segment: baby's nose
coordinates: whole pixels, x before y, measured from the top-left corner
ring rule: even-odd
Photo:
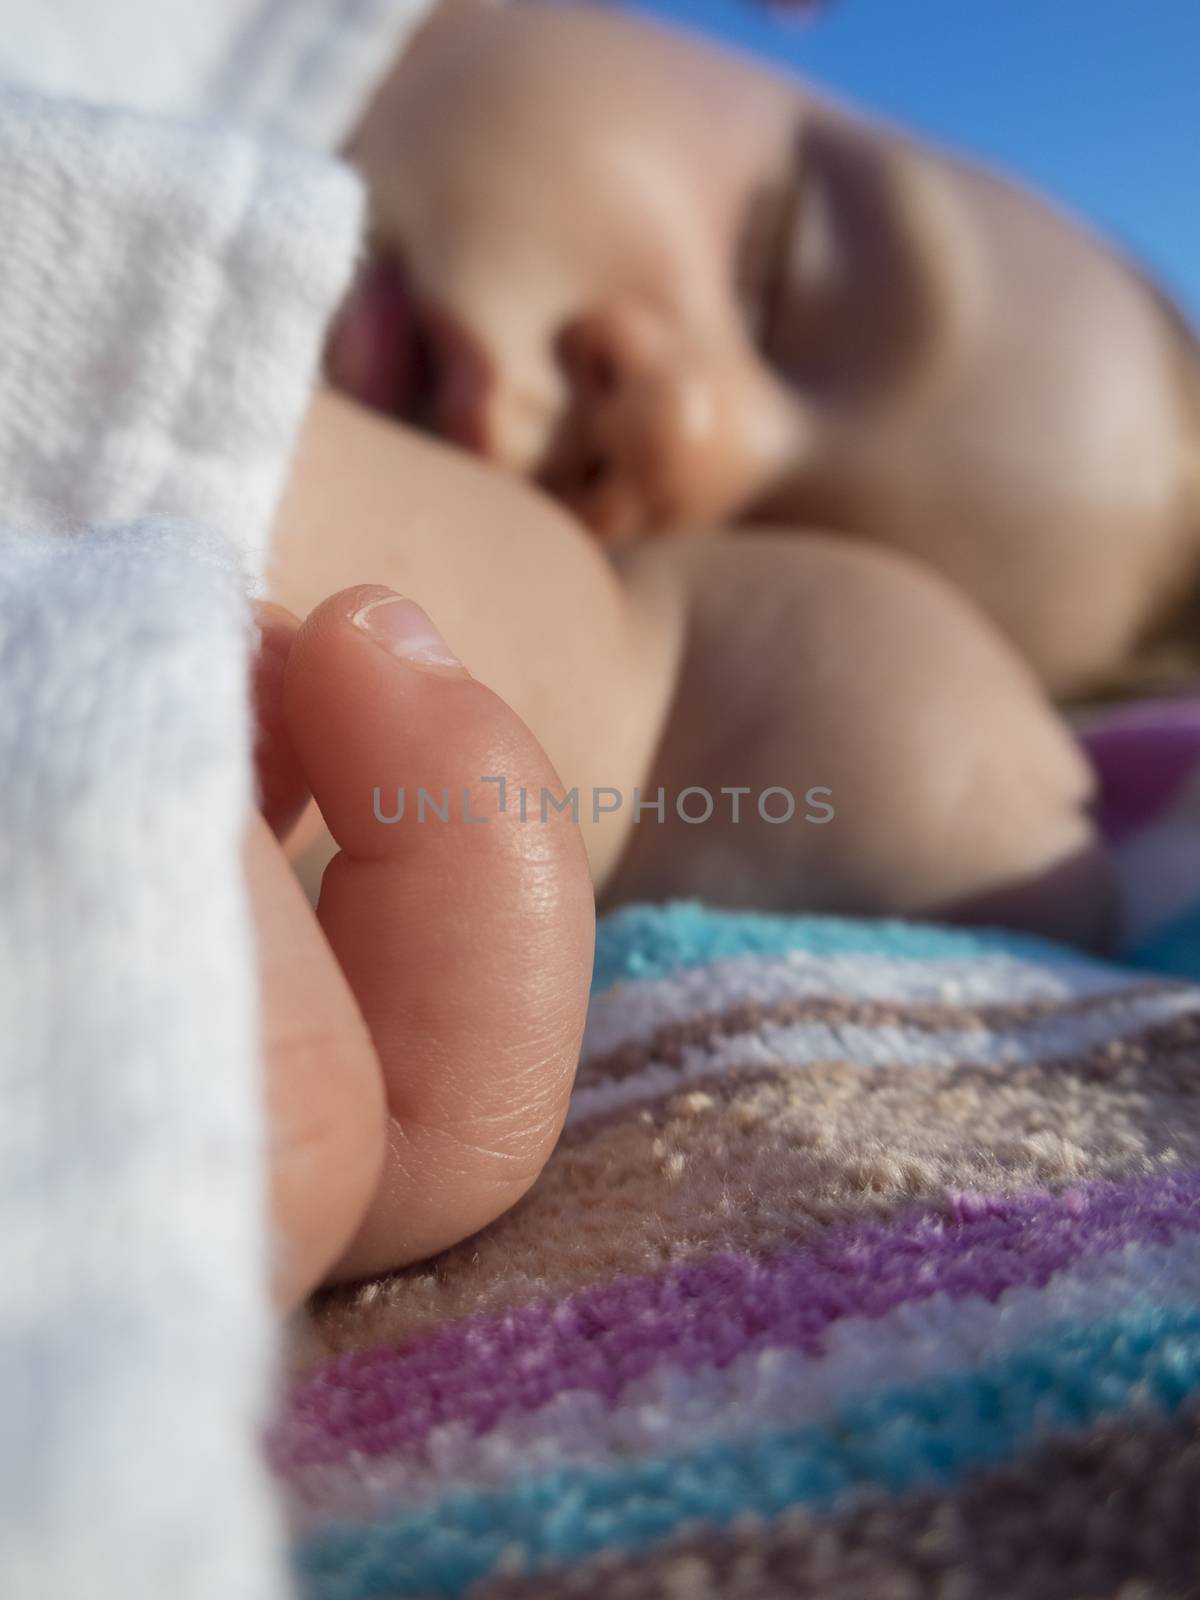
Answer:
[[[622,542],[646,532],[659,532],[699,516],[718,514],[721,508],[707,504],[705,464],[719,433],[717,395],[711,375],[676,331],[650,308],[622,302],[574,318],[560,336],[558,354],[568,393],[563,421],[544,468],[541,482],[566,502],[607,542]]]

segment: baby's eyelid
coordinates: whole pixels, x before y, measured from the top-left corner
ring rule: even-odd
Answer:
[[[767,285],[761,346],[767,354],[772,349],[781,321],[788,313],[789,290],[795,283],[795,265],[805,252],[814,217],[811,175],[801,151],[794,154],[779,215],[779,224],[771,256],[771,275]],[[816,241],[818,250],[830,244],[827,218]]]
[[[756,343],[758,339],[764,290],[768,275],[772,241],[777,225],[776,220],[779,198],[777,188],[764,186],[753,190],[746,204],[744,220],[735,238],[732,266],[732,288]]]
[[[789,163],[788,169],[778,181],[755,191],[749,199],[746,222],[738,240],[734,270],[734,290],[747,318],[753,341],[760,350],[767,350],[779,312],[779,301],[786,288],[789,263],[806,198],[806,183],[801,159],[797,153]]]

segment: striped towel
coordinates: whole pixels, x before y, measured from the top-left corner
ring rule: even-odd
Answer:
[[[313,1600],[469,1595],[472,1600],[762,1600],[791,1595],[833,1600],[1144,1600],[1200,1594],[1200,988],[1091,961],[1031,940],[893,924],[715,914],[677,906],[621,912],[603,926],[585,1056],[565,1137],[538,1187],[510,1216],[434,1262],[327,1300],[316,1309],[269,1447],[291,1506],[302,1591]]]

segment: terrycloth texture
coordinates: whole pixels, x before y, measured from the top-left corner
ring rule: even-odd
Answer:
[[[237,545],[251,576],[261,572],[269,524],[312,382],[325,322],[348,280],[359,235],[362,192],[347,168],[286,146],[259,143],[241,134],[57,102],[35,93],[9,90],[0,95],[0,210],[7,231],[0,275],[0,512],[9,526],[97,523],[154,515],[180,516],[219,529]]]
[[[263,1161],[252,951],[244,909],[239,850],[249,803],[245,664],[248,632],[243,579],[219,541],[184,528],[148,523],[74,538],[0,532],[0,1375],[0,1592],[9,1600],[211,1600],[266,1600],[280,1592],[277,1515],[253,1445],[252,1422],[266,1405],[274,1333],[264,1295]]]
[[[50,93],[171,116],[202,114],[247,124],[330,150],[344,139],[391,62],[397,59],[409,34],[431,8],[432,0],[35,0],[0,0],[0,76],[41,88]]]
[[[1114,850],[1124,895],[1124,938],[1131,959],[1140,965],[1200,980],[1200,692],[1181,697],[1121,706],[1091,717],[1081,730],[1087,750],[1096,767],[1100,786],[1099,821]]]
[[[604,1600],[927,1600],[1022,1600],[1194,1594],[1200,1550],[1200,989],[1082,959],[1037,942],[898,925],[715,915],[680,907],[621,913],[603,928],[585,1056],[564,1141],[534,1193],[505,1220],[431,1264],[326,1302],[307,1331],[301,1372],[270,1439],[296,1522],[296,1561],[310,1600],[470,1595],[475,1600],[565,1596]]]
[[[254,972],[240,844],[251,801],[246,586],[259,571],[275,502],[315,374],[318,345],[357,250],[360,202],[355,180],[327,160],[230,132],[81,107],[0,86],[0,529],[0,587],[0,1571],[3,1600],[266,1600],[286,1591],[280,1521],[257,1448],[274,1354],[262,1234],[265,1160]],[[136,526],[108,532],[105,520],[137,518]],[[190,519],[174,531],[148,514]]]

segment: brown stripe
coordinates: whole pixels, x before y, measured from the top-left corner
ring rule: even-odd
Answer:
[[[876,1493],[844,1513],[824,1518],[797,1510],[766,1526],[746,1518],[727,1530],[704,1529],[679,1537],[643,1558],[603,1557],[566,1571],[490,1579],[469,1590],[470,1600],[790,1600],[1168,1600],[1200,1598],[1200,1433],[1194,1413],[1177,1421],[1112,1419],[1077,1438],[1055,1440],[1003,1467],[972,1475],[958,1491],[892,1498]]]
[[[981,1091],[1009,1089],[1031,1071],[1039,1076],[1070,1072],[1084,1082],[1101,1081],[1135,1072],[1144,1088],[1164,1081],[1186,1096],[1200,1092],[1200,1015],[1197,1011],[1095,1044],[1088,1051],[1027,1064],[1010,1062],[941,1064],[928,1067],[953,1083],[975,1083]],[[692,1094],[730,1100],[750,1085],[801,1076],[816,1069],[810,1062],[764,1064],[754,1058],[747,1066],[725,1061],[708,1072],[692,1072],[684,1082],[670,1083],[638,1097],[581,1116],[563,1131],[562,1142],[581,1142],[593,1137],[600,1128],[634,1120],[654,1122],[662,1106],[684,1105]],[[818,1065],[821,1071],[836,1065],[855,1074],[864,1093],[877,1093],[886,1073],[898,1072],[907,1076],[914,1069],[902,1061],[885,1065],[846,1059]]]
[[[807,1024],[831,1026],[900,1027],[915,1031],[937,1032],[949,1030],[985,1032],[1007,1031],[1050,1019],[1126,1010],[1130,1003],[1181,990],[1186,986],[1168,981],[1148,981],[1118,993],[1110,992],[1062,1001],[1052,1000],[956,1007],[945,1003],[860,1000],[820,996],[792,997],[774,1002],[750,1001],[717,1013],[706,1013],[665,1024],[648,1037],[632,1040],[604,1054],[584,1057],[577,1080],[580,1086],[625,1079],[655,1064],[680,1067],[689,1048],[709,1047],[769,1026],[784,1027]]]
[[[915,1202],[942,1206],[949,1188],[997,1192],[1062,1187],[1085,1178],[1120,1177],[1200,1162],[1200,1018],[1183,1018],[1065,1060],[1002,1068],[899,1065],[869,1068],[837,1061],[747,1079],[733,1074],[606,1125],[587,1124],[562,1143],[532,1193],[500,1222],[432,1261],[360,1289],[327,1295],[316,1309],[309,1354],[398,1343],[418,1332],[467,1315],[515,1305],[727,1249],[766,1254],[834,1221],[889,1214]]]

